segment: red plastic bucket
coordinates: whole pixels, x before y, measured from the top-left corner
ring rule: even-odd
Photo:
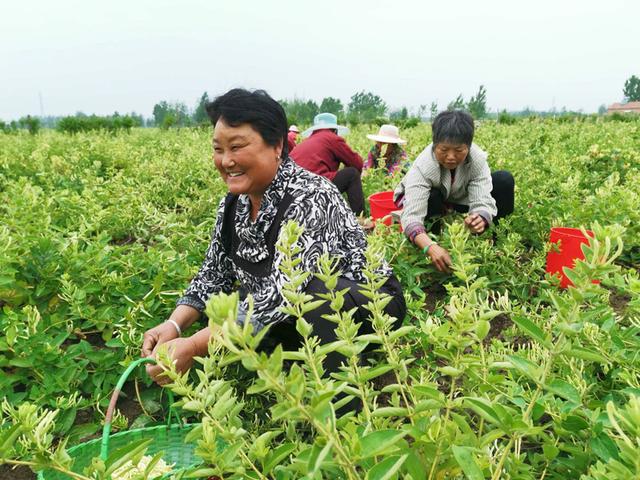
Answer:
[[[546,272],[559,276],[561,280],[560,285],[561,288],[566,288],[572,284],[563,271],[563,267],[573,268],[577,259],[584,260],[584,255],[581,249],[582,243],[589,243],[589,238],[594,236],[592,231],[586,230],[588,237],[585,236],[580,229],[560,227],[555,227],[551,229],[550,238],[550,242],[558,245],[547,254],[546,265]]]
[[[392,224],[391,212],[398,210],[398,209],[393,200],[394,191],[385,191],[376,193],[369,196],[370,212],[371,217],[375,220],[379,220],[382,219],[383,223],[388,226]]]

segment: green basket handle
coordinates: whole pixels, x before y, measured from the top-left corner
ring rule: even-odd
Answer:
[[[106,460],[108,456],[109,442],[112,421],[117,401],[122,388],[132,371],[140,365],[146,363],[157,363],[155,359],[150,357],[145,357],[132,362],[122,374],[112,394],[108,408],[105,417],[105,423],[103,429],[101,444],[101,451],[100,456],[102,460]],[[171,426],[171,417],[174,415],[178,425],[182,426],[183,424],[173,406],[174,401],[173,394],[169,389],[168,394],[169,404],[170,404],[167,422],[167,426]]]

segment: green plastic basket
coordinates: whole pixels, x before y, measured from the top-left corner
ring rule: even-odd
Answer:
[[[121,376],[112,395],[105,419],[102,438],[92,440],[76,445],[68,450],[69,455],[75,460],[72,469],[75,473],[82,473],[83,469],[89,465],[93,458],[100,456],[104,460],[108,457],[109,450],[120,448],[137,441],[151,439],[152,441],[147,450],[146,455],[154,455],[163,450],[163,460],[168,464],[175,464],[172,473],[194,466],[201,461],[194,453],[195,445],[184,442],[186,436],[195,425],[182,424],[177,414],[170,408],[167,425],[162,425],[125,431],[110,435],[112,418],[115,411],[115,407],[122,387],[132,371],[140,364],[154,362],[152,358],[142,358],[132,363]],[[69,476],[53,470],[46,470],[38,473],[38,480],[70,480]],[[171,416],[175,416],[177,423],[171,424]],[[173,403],[171,392],[169,392],[170,403]]]

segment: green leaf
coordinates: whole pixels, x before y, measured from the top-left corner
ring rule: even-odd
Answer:
[[[15,344],[15,341],[17,337],[17,329],[15,325],[10,325],[7,329],[5,333],[6,335],[6,341],[10,348],[11,347]]]
[[[498,415],[493,408],[490,402],[482,398],[472,397],[468,397],[464,399],[464,400],[467,405],[476,413],[490,423],[502,427],[502,424],[500,420]]]
[[[331,450],[333,443],[330,439],[326,444],[320,451],[316,457],[312,456],[309,460],[309,467],[310,473],[315,473],[320,471],[323,463],[325,459],[329,454]]]
[[[490,330],[490,322],[486,320],[479,320],[476,325],[475,332],[476,335],[479,340],[484,340],[488,334]]]
[[[593,452],[605,463],[612,459],[619,459],[619,453],[618,448],[614,441],[608,435],[604,433],[600,433],[597,437],[591,439],[590,445]]]
[[[540,370],[538,366],[532,362],[519,356],[515,355],[507,355],[507,358],[513,367],[537,383],[540,376]]]
[[[412,451],[410,451],[404,465],[405,468],[412,480],[423,480],[428,477],[428,472],[418,456]]]
[[[21,425],[17,424],[18,425],[14,425],[1,433],[0,438],[0,457],[6,458],[10,457],[14,447],[16,440],[20,434]]]
[[[456,460],[469,480],[484,480],[484,476],[473,455],[471,447],[458,446],[454,445],[451,447],[454,456]]]
[[[545,385],[546,389],[559,396],[574,403],[579,404],[581,403],[581,398],[579,392],[571,385],[565,381],[558,379],[554,379]]]
[[[419,394],[415,396],[425,397],[439,401],[443,403],[445,398],[443,393],[436,389],[438,388],[424,385],[411,386],[412,391],[417,394]]]
[[[407,408],[399,407],[383,407],[375,409],[372,413],[372,417],[389,417],[396,416],[400,417],[407,416],[408,412]]]
[[[404,326],[400,328],[397,328],[399,329],[393,331],[388,334],[388,337],[390,341],[394,341],[399,338],[407,335],[413,331],[414,331],[416,327],[414,326]]]
[[[389,450],[393,450],[397,442],[405,437],[408,432],[395,430],[380,430],[368,434],[361,439],[361,452],[362,458],[370,458],[381,454]]]
[[[292,443],[286,443],[279,446],[268,455],[264,464],[264,473],[268,473],[272,471],[275,466],[278,465],[293,452],[296,448],[296,444]]]
[[[393,477],[400,469],[407,458],[408,454],[400,456],[391,456],[372,467],[367,473],[366,480],[387,480]]]
[[[72,427],[66,437],[71,445],[77,443],[84,438],[94,434],[99,430],[100,426],[98,423],[85,423],[83,424],[79,424]]]
[[[542,448],[543,448],[543,452],[545,459],[549,462],[553,460],[557,457],[559,453],[559,449],[555,446],[551,444],[544,444]]]
[[[443,374],[455,378],[461,375],[462,375],[463,371],[457,368],[450,366],[446,366],[442,367],[439,367],[438,370]]]
[[[607,359],[602,355],[594,350],[581,347],[577,346],[573,346],[571,349],[563,353],[569,356],[580,359],[593,362],[602,363],[600,364],[608,363]]]
[[[362,376],[363,380],[367,381],[380,376],[388,372],[394,368],[390,365],[382,365],[370,369],[365,372]]]
[[[550,343],[547,339],[542,329],[526,317],[521,315],[514,315],[512,319],[515,324],[527,335],[540,343],[548,348],[552,345]]]
[[[569,415],[562,421],[561,426],[568,431],[576,433],[582,430],[588,429],[590,425],[586,420],[579,416],[575,415]]]
[[[106,475],[109,475],[129,461],[132,461],[133,464],[138,464],[137,460],[141,458],[148,447],[152,443],[153,439],[145,439],[136,441],[122,447],[112,452],[108,457],[105,463],[106,467]]]
[[[196,478],[211,477],[215,478],[215,474],[219,472],[212,468],[205,467],[203,468],[196,468],[192,470],[187,470],[182,478]]]

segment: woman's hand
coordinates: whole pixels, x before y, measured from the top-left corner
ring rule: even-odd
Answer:
[[[146,331],[143,336],[143,343],[141,353],[141,357],[150,357],[158,346],[177,338],[179,335],[174,325],[169,322],[164,322]]]
[[[194,358],[197,354],[197,345],[192,337],[185,338],[176,338],[165,343],[169,357],[175,362],[175,367],[178,373],[183,373],[191,368],[194,362]],[[163,374],[163,370],[161,366],[156,364],[147,364],[146,369],[149,376],[160,386],[170,383],[170,379]],[[151,355],[155,357],[157,349],[161,344],[156,346]]]
[[[472,233],[479,234],[485,231],[487,225],[485,219],[481,216],[477,214],[473,213],[464,218],[465,225]]]
[[[438,271],[447,273],[451,271],[452,261],[448,251],[442,247],[435,243],[432,243],[427,252]]]

